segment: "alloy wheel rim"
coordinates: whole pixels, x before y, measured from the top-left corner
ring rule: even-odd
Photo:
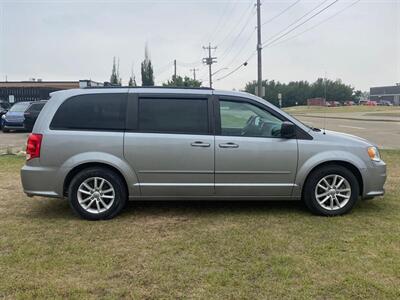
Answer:
[[[340,175],[336,174],[331,174],[322,178],[317,184],[315,188],[315,197],[319,205],[323,208],[331,211],[338,210],[344,207],[349,201],[351,197],[351,187],[347,179]]]
[[[114,188],[110,182],[103,178],[99,177],[90,177],[81,183],[78,189],[77,194],[78,202],[81,207],[86,211],[93,214],[97,214],[102,213],[106,211],[113,205],[115,198],[115,192]]]

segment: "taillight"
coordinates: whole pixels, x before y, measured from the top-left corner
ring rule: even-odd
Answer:
[[[31,133],[28,137],[26,152],[26,159],[29,160],[31,159],[40,157],[40,151],[42,139],[42,134],[35,134]]]

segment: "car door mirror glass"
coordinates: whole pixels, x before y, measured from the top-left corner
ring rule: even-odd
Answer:
[[[282,123],[281,128],[281,137],[284,138],[291,138],[295,137],[296,133],[296,128],[294,124],[290,122],[286,121]]]

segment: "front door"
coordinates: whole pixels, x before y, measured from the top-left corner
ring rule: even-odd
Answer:
[[[207,97],[186,97],[178,96],[158,97],[146,95],[135,100],[131,97],[130,101],[138,101],[133,106],[130,102],[129,107],[134,107],[131,113],[136,115],[137,128],[125,133],[124,154],[126,159],[135,171],[140,181],[136,184],[140,189],[142,196],[208,196],[214,194],[214,137],[210,134],[209,127],[208,102]]]
[[[297,139],[280,138],[280,129],[283,121],[277,116],[270,113],[267,109],[241,98],[219,99],[219,105],[215,105],[219,113],[216,124],[218,133],[215,138],[215,187],[216,195],[223,196],[248,196],[287,197],[291,195],[295,180],[297,165]]]

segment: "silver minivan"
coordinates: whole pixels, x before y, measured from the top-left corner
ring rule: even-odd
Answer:
[[[386,165],[381,159],[377,147],[364,139],[341,133],[309,127],[262,99],[248,93],[221,91],[209,89],[136,88],[94,88],[78,89],[54,92],[42,111],[27,142],[27,162],[20,172],[24,191],[29,196],[39,196],[61,198],[67,197],[73,210],[83,218],[93,220],[113,218],[122,210],[128,200],[194,200],[302,200],[313,213],[328,216],[339,215],[350,211],[357,201],[383,195],[386,176]]]

